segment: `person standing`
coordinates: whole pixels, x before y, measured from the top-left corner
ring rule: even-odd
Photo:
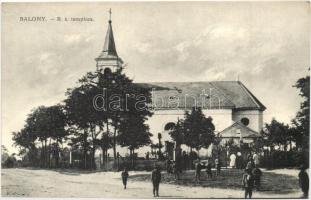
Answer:
[[[300,171],[298,175],[299,179],[299,184],[302,190],[303,194],[303,198],[308,198],[309,184],[309,178],[307,173],[306,170],[305,172],[306,168],[303,164],[300,168]]]
[[[255,168],[255,164],[252,156],[249,156],[248,158],[248,162],[246,166],[247,169],[251,169],[251,170]]]
[[[261,181],[262,172],[255,163],[255,166],[253,170],[252,169],[252,173],[254,178],[254,186],[255,186],[257,191],[261,190],[260,189]]]
[[[245,193],[245,200],[247,197],[252,198],[252,192],[254,184],[254,180],[252,174],[251,169],[247,168],[246,167],[245,172],[243,175],[242,183],[244,187]]]
[[[172,164],[170,159],[167,159],[166,162],[166,167],[167,173],[172,173]]]
[[[215,160],[216,175],[217,176],[219,176],[220,175],[221,167],[220,159],[217,157]]]
[[[206,168],[207,178],[212,178],[212,169],[211,162],[208,162]]]
[[[159,197],[159,185],[161,181],[161,172],[159,167],[157,166],[155,166],[154,170],[152,172],[152,176],[151,176],[153,187],[153,194],[155,198],[156,196]]]
[[[124,187],[125,190],[127,185],[127,180],[129,175],[126,167],[125,167],[121,174],[122,179]]]
[[[230,157],[230,166],[231,168],[235,168],[236,166],[236,155],[235,154],[231,154]]]
[[[174,160],[173,167],[173,175],[174,173],[175,180],[179,180],[179,170],[177,164],[176,160],[175,162]]]
[[[254,164],[258,166],[260,161],[259,160],[259,155],[255,152],[253,156],[253,158]]]
[[[201,173],[202,166],[200,162],[200,161],[196,163],[195,168],[195,175],[196,181],[200,181]]]

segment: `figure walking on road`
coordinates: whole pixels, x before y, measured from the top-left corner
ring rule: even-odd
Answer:
[[[300,171],[298,176],[299,178],[299,184],[302,190],[303,194],[303,198],[308,198],[309,184],[309,178],[307,173],[306,170],[305,172],[306,168],[303,164],[300,168]]]
[[[128,168],[124,168],[124,169],[121,174],[124,187],[124,189],[126,189],[128,176],[129,176],[127,169]]]
[[[152,178],[151,176],[153,187],[153,194],[155,198],[156,196],[159,197],[159,185],[161,181],[161,172],[159,167],[157,166],[155,166],[154,170],[152,172]]]

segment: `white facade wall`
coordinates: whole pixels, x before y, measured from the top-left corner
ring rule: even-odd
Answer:
[[[235,121],[239,121],[240,122],[242,118],[247,118],[249,119],[249,123],[248,127],[257,132],[260,133],[263,127],[263,112],[258,110],[248,110],[244,111],[233,111],[232,116],[232,121],[237,122]]]
[[[167,123],[172,122],[176,123],[178,119],[184,119],[184,110],[157,110],[159,111],[155,111],[153,115],[147,122],[150,128],[150,132],[153,134],[152,141],[157,144],[157,133],[161,132],[163,140],[163,141],[170,140],[170,136],[164,132],[164,128]],[[207,117],[211,116],[213,119],[213,123],[215,126],[216,132],[222,131],[224,129],[232,124],[232,111],[231,109],[211,110],[205,109],[204,111],[203,109],[203,114]]]
[[[260,133],[262,129],[263,123],[263,112],[255,110],[243,111],[233,111],[230,109],[222,109],[212,110],[204,109],[203,112],[206,117],[212,116],[213,120],[213,124],[215,125],[216,133],[220,132],[234,123],[234,122],[239,121],[244,117],[246,117],[250,120],[248,127]],[[180,109],[181,110],[160,110],[154,111],[154,114],[145,122],[149,125],[150,131],[153,135],[151,139],[153,143],[158,143],[158,133],[162,134],[162,140],[163,146],[165,141],[173,141],[167,131],[164,131],[164,128],[167,123],[172,122],[176,123],[178,119],[184,119],[184,110]],[[136,151],[139,156],[145,156],[145,152],[151,151],[150,147],[143,147]],[[117,146],[117,150],[122,157],[129,153],[128,149]],[[203,148],[200,152],[200,155],[203,155],[207,153]],[[190,151],[186,146],[182,145],[182,149],[186,151]],[[111,149],[109,152],[112,157],[112,150]]]
[[[176,123],[178,119],[184,119],[184,114],[185,110],[179,109],[181,110],[160,110],[154,111],[154,114],[145,122],[149,125],[150,131],[153,135],[151,139],[153,143],[158,143],[158,133],[162,134],[162,140],[163,146],[165,141],[173,141],[167,131],[164,131],[164,128],[167,123],[172,122]],[[213,120],[213,123],[215,126],[217,132],[221,131],[232,124],[232,110],[230,109],[212,110],[204,109],[203,112],[206,117],[212,116]],[[150,147],[143,147],[137,150],[138,156],[144,156],[146,152],[151,151]],[[122,148],[118,146],[117,149],[121,156],[124,156],[130,152],[126,148]],[[190,151],[187,147],[183,145],[182,149],[186,151]],[[199,153],[205,154],[203,148]],[[112,157],[112,150],[109,150],[109,153]]]

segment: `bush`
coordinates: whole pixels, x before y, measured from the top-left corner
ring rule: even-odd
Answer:
[[[298,167],[302,164],[307,164],[304,159],[304,157],[303,152],[297,151],[272,151],[269,156],[262,157],[260,162],[262,167],[271,168],[275,168],[294,167]]]

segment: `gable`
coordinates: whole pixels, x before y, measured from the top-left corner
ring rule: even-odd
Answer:
[[[261,137],[261,135],[257,132],[245,126],[241,123],[240,122],[236,122],[230,126],[222,131],[218,133],[219,137],[226,138],[240,138],[242,135],[242,138],[254,138]]]

